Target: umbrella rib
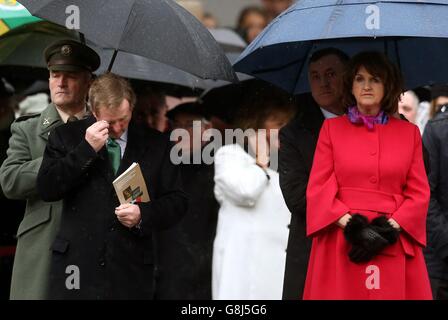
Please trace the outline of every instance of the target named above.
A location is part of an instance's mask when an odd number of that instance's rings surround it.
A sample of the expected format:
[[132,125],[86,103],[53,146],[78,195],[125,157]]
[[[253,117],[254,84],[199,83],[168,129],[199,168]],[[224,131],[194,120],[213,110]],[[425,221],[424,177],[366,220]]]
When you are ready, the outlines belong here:
[[[304,7],[297,6],[297,7],[291,10],[286,12],[278,17],[289,14],[292,12],[297,11],[303,11],[313,9],[317,9],[331,7],[336,7],[341,5],[345,6],[358,5],[360,4],[356,2],[350,3],[345,3],[340,1],[342,0],[337,0],[337,2],[332,4],[322,4],[312,5]],[[404,0],[403,1],[383,0],[368,0],[362,3],[362,4],[366,5],[373,4],[377,4],[386,3],[384,4],[393,3],[397,3],[402,4],[400,3],[409,4],[415,4],[419,2],[406,1]],[[435,2],[430,1],[422,3],[425,4],[445,6],[447,4],[443,4],[439,2]]]
[[110,62],[108,66],[107,72],[111,72],[113,65],[117,56],[118,51],[115,48],[113,54],[113,55]]
[[[180,6],[180,5],[175,2],[170,3],[168,0],[164,5],[165,5],[173,9],[173,11],[177,18],[181,23],[185,25],[184,21],[183,23],[184,16],[178,12],[179,11],[174,10],[175,7]],[[200,48],[199,44],[194,41],[191,41],[191,43],[195,48],[197,51],[199,47]],[[199,58],[196,56],[190,57],[198,62],[195,63],[201,64],[201,61],[197,59]],[[188,35],[187,33],[189,39],[192,40],[192,35],[188,33]],[[197,74],[195,75],[202,78],[204,76],[202,75]],[[187,12],[189,11],[183,8],[181,9],[184,10]],[[211,37],[214,39],[212,35],[210,33],[210,37]]]
[[[111,59],[110,63],[108,67],[108,71],[110,71],[111,70],[117,54],[117,52],[121,46],[123,38],[131,16],[131,14],[135,5],[135,1],[133,1],[133,3],[130,8],[127,19],[120,37],[120,39],[118,43],[116,48],[114,48],[114,53]],[[139,55],[138,53],[130,52],[124,50],[122,51],[126,52]]]
[[[285,15],[287,15],[295,11],[304,11],[314,9],[326,8],[331,7],[337,7],[341,5],[342,4],[338,1],[337,3],[333,4],[328,4],[312,6],[302,7],[298,7],[286,12],[280,16],[278,17],[281,17]],[[364,4],[375,4],[383,2],[384,1],[378,0],[370,0]],[[358,3],[341,3],[345,6],[358,5]]]

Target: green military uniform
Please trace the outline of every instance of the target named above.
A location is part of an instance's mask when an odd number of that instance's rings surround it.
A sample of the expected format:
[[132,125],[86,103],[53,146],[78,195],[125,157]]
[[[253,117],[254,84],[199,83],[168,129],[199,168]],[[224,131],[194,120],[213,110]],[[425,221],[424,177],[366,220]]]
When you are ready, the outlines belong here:
[[[52,252],[51,247],[59,227],[62,209],[62,201],[56,202],[45,202],[41,200],[37,192],[36,183],[38,173],[50,132],[63,122],[54,104],[50,104],[40,115],[25,116],[17,119],[11,126],[11,135],[7,157],[0,169],[0,183],[6,197],[13,199],[27,199],[25,214],[17,233],[18,240],[14,263],[10,295],[10,299],[46,299],[49,285],[49,275]],[[44,53],[48,69],[54,72],[75,72],[83,70],[90,72],[96,71],[100,64],[100,58],[91,48],[72,40],[60,40],[47,47]]]
[[48,280],[51,252],[50,247],[59,226],[62,202],[47,203],[42,201],[37,194],[36,183],[37,176],[42,160],[43,155],[50,131],[63,123],[54,105],[51,104],[39,115],[21,117],[14,122],[11,127],[12,136],[10,140],[6,159],[0,169],[0,181],[4,194],[10,199],[27,199],[25,214],[17,233],[18,240],[14,264],[10,299],[45,299]]

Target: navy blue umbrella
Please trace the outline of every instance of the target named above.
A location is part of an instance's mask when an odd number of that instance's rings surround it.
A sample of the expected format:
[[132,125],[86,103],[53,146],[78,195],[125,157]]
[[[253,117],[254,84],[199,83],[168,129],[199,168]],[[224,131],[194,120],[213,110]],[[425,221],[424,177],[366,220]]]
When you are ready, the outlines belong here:
[[392,61],[398,65],[404,75],[407,88],[433,83],[448,81],[448,0],[300,0],[274,20],[245,50],[234,65],[235,70],[248,74],[272,83],[292,93],[298,94],[308,91],[307,70],[308,60],[314,51],[327,47],[336,47],[351,55],[367,50],[377,50],[386,53]]

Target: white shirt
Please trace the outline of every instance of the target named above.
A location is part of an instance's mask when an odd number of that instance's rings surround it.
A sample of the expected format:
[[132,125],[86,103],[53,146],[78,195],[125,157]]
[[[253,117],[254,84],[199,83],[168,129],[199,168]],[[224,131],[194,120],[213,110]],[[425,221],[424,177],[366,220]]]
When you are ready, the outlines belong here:
[[[62,110],[58,107],[55,104],[56,109],[58,113],[61,118],[61,120],[65,123],[67,123],[67,121],[70,115]],[[74,115],[78,120],[83,119],[87,112],[86,108],[85,110],[84,108],[83,110]]]
[[321,107],[320,108],[320,109],[322,112],[325,118],[325,119],[329,119],[334,118],[339,116],[328,111]]
[[116,142],[120,145],[121,153],[121,159],[123,158],[127,143],[128,133],[128,129],[126,129],[126,130],[119,138],[115,139],[115,143]]
[[430,102],[424,101],[420,103],[417,111],[416,124],[419,127],[421,135],[423,135],[424,129],[429,119]]

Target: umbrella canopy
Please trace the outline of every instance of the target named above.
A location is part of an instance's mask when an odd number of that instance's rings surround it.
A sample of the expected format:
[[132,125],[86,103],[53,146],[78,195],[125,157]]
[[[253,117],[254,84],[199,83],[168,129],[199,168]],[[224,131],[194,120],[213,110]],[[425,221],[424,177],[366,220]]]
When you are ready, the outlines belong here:
[[[233,82],[222,80],[213,80],[203,79],[171,66],[136,55],[127,53],[119,52],[110,71],[127,78],[131,79],[155,82],[163,84],[171,84],[183,87],[191,90],[180,90],[180,92],[195,96],[207,90],[229,84]],[[100,74],[106,72],[108,67],[107,61],[110,61],[113,54],[113,50],[94,48],[100,56],[102,62],[100,67],[95,73]],[[248,75],[240,73],[235,73],[239,81],[243,81],[253,78]],[[1,59],[0,62],[1,67]]]
[[[21,68],[20,72],[27,73],[22,67],[34,68],[34,74],[42,78],[47,77],[46,64],[43,57],[43,52],[46,47],[55,41],[65,39],[69,39],[80,40],[79,33],[65,28],[47,21],[39,21],[39,22],[26,25],[15,29],[0,37],[0,71],[8,67],[8,71],[11,67],[17,68]],[[113,66],[111,71],[124,77],[131,79],[147,81],[184,87],[185,90],[175,90],[184,93],[196,95],[209,88],[230,83],[231,82],[221,80],[217,81],[209,80],[205,80],[169,65],[165,64],[136,55],[124,52],[118,52]],[[114,52],[112,49],[101,49],[88,41],[88,45],[92,47],[101,57],[101,65],[95,73],[100,74],[106,72],[110,61]],[[240,81],[249,77],[242,74],[238,74]],[[221,44],[222,38],[217,37],[217,41]],[[236,54],[233,50],[230,54]],[[245,49],[241,48],[240,53]]]
[[187,11],[172,0],[97,0],[93,1],[77,0],[21,0],[20,2],[34,15],[58,24],[65,26],[68,15],[65,10],[69,7],[79,9],[79,31],[83,33],[85,37],[102,48],[111,49],[135,54],[173,66],[202,78],[235,81],[236,77],[230,64],[224,53],[212,36],[202,24]]
[[[128,78],[165,83],[170,83],[190,88],[201,91],[214,87],[230,83],[229,81],[221,80],[206,80],[174,67],[157,61],[151,60],[141,56],[123,52],[119,52],[115,60],[111,71]],[[209,30],[216,41],[223,49],[227,58],[230,62],[234,62],[239,55],[245,49],[246,44],[238,34],[229,29],[220,28]],[[99,53],[102,61],[110,61],[113,51],[111,50],[103,50]],[[103,62],[97,73],[105,72],[108,66]],[[237,74],[237,79],[242,80],[249,78],[247,75]]]
[[298,94],[308,90],[307,71],[308,60],[314,51],[327,47],[336,47],[351,55],[367,50],[377,50],[383,52],[401,68],[408,88],[444,81],[448,72],[448,65],[444,62],[448,53],[448,19],[444,18],[448,15],[448,2],[444,0],[323,0],[316,1],[301,0],[275,19],[249,46],[242,54],[234,66],[237,71],[249,74],[274,84],[292,93]]
[[21,25],[34,22],[42,20],[33,16],[29,13],[27,9],[20,4],[16,2],[5,2],[0,4],[0,35],[1,35],[7,32],[11,29],[15,28]]
[[0,66],[12,66],[19,67],[21,66],[46,69],[46,63],[43,56],[44,49],[55,41],[65,39],[79,40],[79,34],[73,30],[69,30],[48,22],[40,21],[40,22],[24,25],[9,32],[0,37]]

